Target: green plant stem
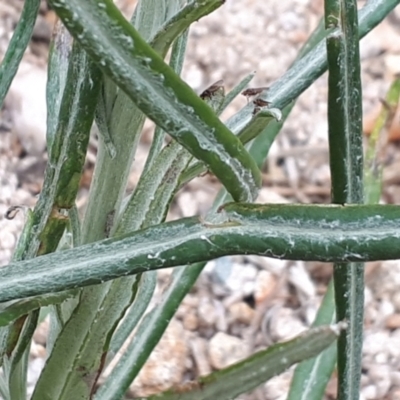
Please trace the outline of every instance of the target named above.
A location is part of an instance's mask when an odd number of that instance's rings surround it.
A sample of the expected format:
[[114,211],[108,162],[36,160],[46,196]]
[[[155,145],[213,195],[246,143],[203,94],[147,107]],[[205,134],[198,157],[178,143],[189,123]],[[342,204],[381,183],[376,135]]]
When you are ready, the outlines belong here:
[[[327,46],[329,73],[328,115],[330,159],[332,187],[332,201],[337,204],[356,203],[363,203],[363,182],[362,112],[358,25],[357,1],[353,0],[325,0],[325,17],[326,29],[336,28],[327,38]],[[363,336],[364,278],[364,265],[360,263],[336,263],[334,267],[334,278],[337,320],[347,320],[348,329],[341,333],[338,342],[338,400],[358,400],[361,374],[361,359]]]
[[210,260],[217,257],[238,254],[253,254],[285,259],[333,262],[368,261],[400,258],[400,252],[398,228],[400,221],[400,210],[398,206],[382,205],[317,206],[313,205],[257,205],[236,203],[225,205],[219,213],[211,215],[205,220],[197,217],[187,218],[154,226],[119,237],[40,257],[34,259],[10,264],[0,269],[0,302],[100,283],[112,279],[151,270]]

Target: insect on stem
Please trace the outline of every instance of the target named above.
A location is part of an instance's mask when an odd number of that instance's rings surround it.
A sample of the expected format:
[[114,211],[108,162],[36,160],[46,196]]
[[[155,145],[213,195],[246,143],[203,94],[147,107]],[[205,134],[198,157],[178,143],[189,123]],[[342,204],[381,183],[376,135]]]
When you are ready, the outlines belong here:
[[241,94],[247,98],[249,101],[249,98],[260,94],[264,91],[268,90],[270,88],[268,87],[260,87],[256,88],[249,88],[243,91]]
[[223,90],[223,80],[218,80],[218,81],[214,83],[206,89],[200,94],[200,98],[204,100],[208,98],[209,99],[211,99],[214,94],[222,88]]
[[257,98],[253,100],[253,104],[256,106],[261,107],[266,107],[270,105],[272,103],[267,101],[266,101],[260,98]]
[[270,106],[271,104],[271,102],[269,102],[260,98],[257,98],[253,100],[254,107],[255,106],[253,111],[253,115],[257,114],[261,109],[261,108]]

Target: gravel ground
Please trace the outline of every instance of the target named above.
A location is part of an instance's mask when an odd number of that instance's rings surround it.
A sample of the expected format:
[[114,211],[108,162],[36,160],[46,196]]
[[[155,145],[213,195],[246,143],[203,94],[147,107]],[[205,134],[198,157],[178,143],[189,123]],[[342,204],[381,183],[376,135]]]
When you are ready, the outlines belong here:
[[[303,331],[312,321],[331,274],[331,266],[327,264],[280,261],[257,257],[228,257],[210,263],[191,292],[185,299],[156,350],[132,388],[132,394],[145,395],[227,366],[259,349]],[[267,86],[282,75],[293,61],[300,46],[317,24],[322,11],[323,2],[319,0],[268,1],[268,6],[261,0],[228,0],[219,10],[193,25],[183,76],[198,93],[212,82],[223,79],[228,90],[251,71],[257,71],[252,86]],[[8,263],[23,223],[23,212],[10,222],[2,217],[10,205],[32,207],[40,190],[46,157],[44,152],[46,55],[54,15],[44,7],[33,40],[0,118],[0,266]],[[326,101],[327,89],[325,74],[299,98],[293,111],[272,149],[263,173],[264,186],[258,200],[262,202],[297,202],[308,203],[329,201],[329,174],[327,144]],[[369,263],[366,269],[365,310],[365,329],[361,399],[400,399],[400,264],[396,262]],[[370,131],[379,103],[396,74],[400,73],[400,13],[398,8],[379,28],[363,40],[361,47],[365,130]],[[181,191],[172,209],[171,218],[206,212],[219,185],[209,177],[194,181]],[[400,180],[398,176],[400,153],[394,141],[385,147],[383,160],[385,167],[382,202],[399,204],[400,199]],[[21,8],[22,1],[3,0],[0,4],[0,56],[4,52]],[[284,399],[292,374],[288,371],[242,399]],[[46,322],[38,328],[32,348],[29,382],[33,385],[44,363]],[[247,103],[245,98],[238,98],[223,116],[224,120]],[[84,203],[91,172],[88,168],[79,199],[79,205]],[[149,144],[145,139],[139,148],[138,165],[142,163]],[[335,399],[335,377],[327,388],[326,399]],[[168,280],[170,270],[159,273],[160,290]],[[400,129],[400,117],[389,132],[393,138]],[[132,172],[131,187],[136,183],[140,168],[136,166]],[[133,7],[134,1],[120,0],[124,8]],[[93,158],[92,154],[87,161],[89,167]]]

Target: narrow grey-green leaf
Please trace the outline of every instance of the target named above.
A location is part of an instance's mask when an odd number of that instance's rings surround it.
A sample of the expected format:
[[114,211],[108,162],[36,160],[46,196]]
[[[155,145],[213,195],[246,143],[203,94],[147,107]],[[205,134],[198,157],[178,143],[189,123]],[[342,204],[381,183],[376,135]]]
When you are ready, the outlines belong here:
[[[134,192],[123,211],[116,233],[118,235],[139,229],[146,220],[148,212],[153,201],[156,192],[159,187],[167,177],[166,172],[172,167],[175,161],[182,151],[182,147],[174,141],[164,148],[154,162],[152,168],[150,168],[146,174],[142,176]],[[186,155],[184,162],[185,166],[191,154],[185,151]]]
[[0,66],[0,108],[2,107],[4,99],[8,91],[13,79],[16,74],[24,53],[28,45],[32,35],[40,5],[40,0],[25,1],[23,10],[8,47]]
[[0,326],[5,326],[16,319],[22,316],[27,314],[32,311],[48,305],[58,304],[62,302],[68,298],[74,297],[77,293],[76,291],[70,291],[66,292],[62,292],[58,294],[48,294],[31,298],[24,299],[16,302],[12,302],[8,307],[6,304],[2,304],[2,308],[0,311]]
[[189,400],[193,399],[200,400],[228,400],[233,399],[243,393],[250,391],[271,378],[283,372],[292,365],[316,355],[328,347],[334,342],[345,325],[340,324],[313,328],[292,340],[274,345],[265,350],[261,351],[246,359],[217,372],[170,390],[159,395],[155,395],[148,398],[154,400]]
[[221,6],[226,0],[192,0],[181,10],[166,21],[153,38],[149,39],[153,48],[164,58],[168,49],[176,37],[177,37],[189,27],[191,23],[197,21],[204,16],[209,14]]
[[[55,250],[64,231],[68,218],[68,211],[74,204],[79,185],[92,123],[94,116],[95,104],[93,100],[97,98],[99,87],[100,72],[81,47],[76,42],[70,52],[70,42],[64,38],[68,33],[60,29],[50,55],[49,78],[47,90],[48,102],[50,106],[49,124],[47,133],[49,161],[46,167],[44,185],[33,215],[34,228],[29,239],[29,248],[25,249],[24,257],[33,257],[37,254],[44,254]],[[72,83],[66,85],[65,80]]]
[[243,90],[249,83],[253,78],[255,76],[255,72],[253,72],[249,74],[244,78],[226,95],[223,103],[220,110],[221,114],[229,105]]
[[113,336],[110,344],[108,357],[113,357],[121,348],[124,343],[132,332],[143,315],[153,295],[157,281],[157,275],[156,271],[148,271],[150,272],[143,273],[139,285],[138,291],[135,300],[127,314],[122,321],[121,324],[116,331]]
[[131,19],[131,22],[147,42],[151,42],[163,26],[172,18],[184,7],[186,0],[139,0],[137,4],[133,15]]
[[10,397],[8,387],[4,376],[2,375],[0,375],[0,395],[2,396],[3,400],[10,400]]
[[[336,363],[336,347],[333,343],[332,345],[319,354],[314,358],[301,362],[296,368],[292,380],[287,400],[320,400],[324,394],[326,386],[330,379]],[[333,324],[336,318],[333,281],[331,281],[326,292],[321,305],[318,311],[317,316],[313,324],[313,328],[327,324]]]

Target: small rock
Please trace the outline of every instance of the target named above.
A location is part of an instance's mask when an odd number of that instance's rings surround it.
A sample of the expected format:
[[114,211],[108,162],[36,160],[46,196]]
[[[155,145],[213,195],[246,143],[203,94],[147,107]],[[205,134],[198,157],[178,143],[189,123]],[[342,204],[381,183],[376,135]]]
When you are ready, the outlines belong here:
[[388,365],[380,364],[374,364],[368,367],[369,376],[374,385],[376,389],[376,398],[381,399],[385,398],[390,388],[392,383],[390,377],[391,377],[390,372],[390,368]]
[[305,300],[311,298],[315,297],[316,293],[315,286],[311,280],[309,274],[305,268],[304,262],[299,261],[289,268],[289,274],[288,278],[290,283],[295,286],[298,292],[305,297]]
[[184,329],[192,331],[194,331],[198,328],[199,322],[197,315],[196,316],[194,312],[190,312],[190,313],[184,315],[182,321]]
[[400,388],[393,388],[390,392],[387,398],[390,399],[391,399],[395,400],[400,399]]
[[386,328],[393,330],[399,328],[400,328],[400,314],[396,313],[398,314],[393,314],[387,317],[385,323]]
[[240,302],[232,304],[231,304],[228,310],[229,312],[229,319],[231,324],[237,322],[245,324],[250,324],[255,314],[255,310],[250,307],[249,305],[244,302]]
[[261,304],[273,293],[276,288],[277,284],[277,280],[275,276],[270,272],[266,270],[263,270],[258,273],[255,285],[254,296],[256,304]]
[[274,190],[270,188],[264,187],[260,190],[258,197],[256,201],[258,203],[271,204],[269,203],[276,204],[283,204],[288,203],[288,200],[280,195]]
[[256,256],[250,255],[245,257],[246,261],[260,268],[261,269],[265,269],[277,275],[278,275],[284,271],[288,263],[288,261],[287,260],[283,260],[266,257]]
[[368,385],[361,390],[361,392],[365,400],[374,400],[378,399],[377,396],[377,390],[376,386],[372,385]]
[[287,398],[287,392],[292,376],[292,371],[286,371],[279,375],[274,377],[266,382],[265,387],[265,399],[284,400]]
[[215,323],[217,319],[217,316],[215,308],[210,299],[204,297],[200,299],[200,300],[197,312],[198,312],[199,322],[200,326],[210,327],[214,326]]
[[198,375],[203,376],[207,375],[211,373],[211,368],[207,356],[207,342],[205,339],[198,337],[191,339],[189,343],[191,350],[196,366]]
[[288,340],[298,335],[306,330],[306,326],[302,323],[298,316],[295,315],[295,311],[289,308],[285,307],[277,307],[272,308],[266,315],[263,324],[266,334],[271,338],[272,342],[278,342],[284,340]]
[[255,281],[257,274],[257,268],[249,264],[245,265],[236,263],[233,263],[232,271],[228,279],[224,284],[233,292],[239,292],[245,295],[249,295],[254,291]]
[[394,294],[392,300],[394,307],[395,305],[396,311],[400,312],[400,290],[399,292]]
[[217,300],[213,300],[213,302],[217,319],[216,320],[215,326],[217,331],[222,332],[226,332],[228,328],[228,324],[226,316],[226,312],[225,308],[221,302]]
[[376,332],[365,335],[364,343],[363,348],[363,355],[368,357],[372,357],[381,352],[385,348],[387,343],[390,343],[390,337],[388,331],[379,331],[381,332]]
[[239,293],[244,296],[252,294],[254,290],[256,275],[257,277],[257,268],[250,264],[244,264],[232,261],[230,258],[224,257],[224,258],[217,260],[212,271],[212,278],[215,282],[223,284],[231,293]]
[[181,323],[176,320],[172,320],[170,324],[162,338],[151,354],[149,358],[131,387],[136,396],[146,396],[163,391],[171,386],[179,384],[182,382],[185,370],[185,363],[188,356],[188,347],[186,342],[183,328]]
[[222,332],[219,332],[214,335],[210,341],[209,346],[209,356],[211,365],[216,369],[221,369],[226,367],[243,359],[248,355],[248,351],[246,343],[242,340],[236,337],[227,334]]

